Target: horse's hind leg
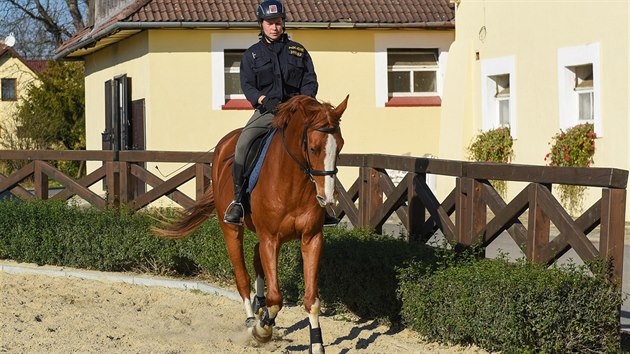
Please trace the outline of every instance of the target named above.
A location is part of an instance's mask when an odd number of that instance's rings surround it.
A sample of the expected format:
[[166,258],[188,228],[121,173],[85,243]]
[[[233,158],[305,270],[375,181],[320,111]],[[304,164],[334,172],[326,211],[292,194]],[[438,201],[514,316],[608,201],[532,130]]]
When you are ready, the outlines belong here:
[[255,319],[250,298],[250,294],[251,290],[250,285],[250,277],[246,267],[243,248],[243,228],[232,225],[228,225],[224,223],[220,223],[224,236],[230,260],[232,265],[238,291],[242,299],[247,318],[245,323],[248,328],[252,328],[255,323]]
[[303,236],[301,247],[303,262],[304,279],[305,287],[304,306],[308,314],[310,334],[311,353],[325,353],[319,321],[320,309],[320,303],[318,296],[317,280],[323,237],[321,233],[311,237]]
[[266,306],[265,289],[265,285],[264,272],[261,261],[260,254],[260,243],[256,243],[254,250],[254,259],[253,263],[256,277],[255,282],[255,287],[256,293],[253,302],[252,309],[253,307],[253,312],[259,320]]

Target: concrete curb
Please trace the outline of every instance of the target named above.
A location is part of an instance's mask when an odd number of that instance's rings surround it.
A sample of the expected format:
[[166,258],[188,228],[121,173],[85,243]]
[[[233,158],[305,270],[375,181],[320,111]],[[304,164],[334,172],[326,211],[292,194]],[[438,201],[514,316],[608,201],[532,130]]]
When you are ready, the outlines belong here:
[[120,282],[136,285],[151,286],[188,290],[197,290],[207,294],[218,296],[222,296],[240,302],[241,300],[240,295],[234,292],[204,283],[195,281],[131,275],[126,275],[118,273],[112,273],[93,271],[89,271],[74,269],[68,269],[60,267],[42,266],[27,264],[10,265],[0,263],[0,271],[11,274],[33,274],[60,277],[71,277],[90,280]]

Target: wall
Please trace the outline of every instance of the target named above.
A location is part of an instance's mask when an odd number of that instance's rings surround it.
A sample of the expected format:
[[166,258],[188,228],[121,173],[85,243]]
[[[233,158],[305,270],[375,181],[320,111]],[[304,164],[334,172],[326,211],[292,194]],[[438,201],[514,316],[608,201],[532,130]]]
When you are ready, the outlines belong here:
[[20,60],[8,54],[0,57],[0,78],[16,78],[18,101],[4,101],[0,100],[0,138],[8,132],[13,130],[15,125],[13,116],[17,110],[19,100],[25,97],[28,86],[36,82],[36,74],[33,72]]
[[[451,159],[466,159],[466,148],[472,139],[482,128],[481,64],[484,60],[511,56],[515,57],[515,69],[517,98],[515,110],[517,135],[514,142],[515,163],[538,165],[545,165],[544,157],[549,150],[552,137],[560,131],[561,123],[559,115],[560,107],[558,76],[558,49],[597,44],[599,48],[600,71],[601,87],[601,111],[602,133],[596,141],[595,166],[629,169],[630,146],[627,137],[629,133],[628,88],[628,3],[609,0],[600,1],[594,6],[592,2],[576,1],[484,1],[462,0],[457,8],[456,39],[450,50],[448,71],[446,75],[439,156]],[[513,184],[509,187],[509,198],[522,189],[522,185]],[[444,196],[452,186],[442,182],[440,192]],[[588,207],[595,196],[590,196],[584,205]]]
[[[209,151],[228,132],[245,124],[253,112],[246,110],[221,111],[213,101],[212,50],[215,41],[230,35],[236,36],[248,46],[257,40],[258,30],[152,30],[143,32],[86,57],[86,77],[87,143],[89,149],[101,149],[101,133],[104,129],[104,82],[119,74],[126,74],[132,78],[132,99],[144,98],[146,102],[146,114],[147,150]],[[441,107],[376,107],[376,66],[375,51],[379,50],[377,37],[393,38],[400,36],[412,39],[414,45],[441,48],[445,65],[449,46],[453,39],[453,31],[389,30],[384,31],[362,30],[288,30],[289,35],[308,49],[314,61],[320,85],[318,99],[337,105],[349,94],[349,105],[342,119],[342,127],[345,140],[344,153],[378,153],[419,156],[438,153]],[[182,165],[160,165],[160,171],[165,174],[175,171]],[[342,179],[349,180],[357,176],[349,176]]]

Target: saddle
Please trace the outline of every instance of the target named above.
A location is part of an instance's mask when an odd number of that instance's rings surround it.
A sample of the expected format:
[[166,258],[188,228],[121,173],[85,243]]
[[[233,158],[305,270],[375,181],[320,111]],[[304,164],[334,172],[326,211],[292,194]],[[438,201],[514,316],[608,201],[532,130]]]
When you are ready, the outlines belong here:
[[243,202],[246,213],[249,209],[249,201],[250,195],[257,183],[268,148],[271,141],[276,132],[276,128],[269,130],[266,134],[256,137],[251,143],[249,147],[245,162],[244,171],[245,191],[245,195],[243,198]]

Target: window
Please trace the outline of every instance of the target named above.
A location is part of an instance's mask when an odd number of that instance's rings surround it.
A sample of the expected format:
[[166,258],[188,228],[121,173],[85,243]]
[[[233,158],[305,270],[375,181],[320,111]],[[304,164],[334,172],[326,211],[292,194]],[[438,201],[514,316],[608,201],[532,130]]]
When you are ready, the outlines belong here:
[[[383,32],[374,35],[374,79],[375,107],[440,107],[442,102],[441,98],[448,59],[448,52],[453,40],[452,33],[442,31],[438,33],[423,32],[405,33],[400,32],[394,33]],[[354,76],[362,74],[359,66],[348,68],[348,73]]]
[[1,79],[0,83],[1,87],[1,97],[2,101],[17,101],[17,90],[16,79],[12,78],[4,78],[6,79]]
[[594,100],[593,79],[593,73],[592,64],[587,64],[573,67],[572,70],[575,76],[575,84],[574,91],[576,92],[578,100],[578,120],[581,122],[593,122],[593,104]]
[[482,109],[482,130],[485,131],[502,127],[509,127],[512,137],[516,139],[516,119],[515,64],[515,57],[511,56],[481,60],[481,81],[482,85],[481,89]]
[[255,38],[249,33],[216,33],[211,35],[212,41],[211,48],[212,100],[212,110],[253,110],[252,106],[246,99],[240,88],[240,63],[242,55],[248,47],[255,43]]
[[437,75],[438,67],[437,50],[433,49],[428,50],[424,49],[388,49],[387,57],[388,77],[388,93],[389,97],[420,96],[435,96],[437,93]]
[[600,56],[599,43],[558,49],[558,89],[559,123],[560,129],[565,130],[580,123],[592,123],[597,137],[603,137],[601,113],[600,64]]
[[498,118],[498,122],[501,127],[510,125],[509,119],[510,115],[510,95],[509,74],[502,75],[497,75],[489,77],[495,82],[495,92],[496,106],[497,110],[496,115]]
[[240,82],[240,64],[242,56],[245,50],[236,49],[224,50],[224,59],[225,73],[224,77],[225,85],[225,100],[234,99],[246,99],[241,89]]

